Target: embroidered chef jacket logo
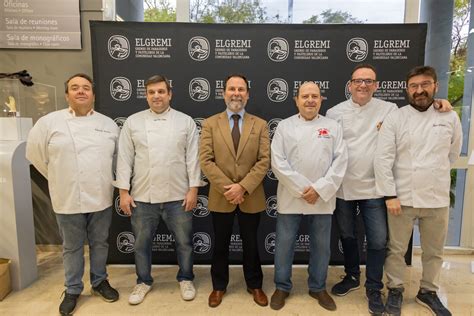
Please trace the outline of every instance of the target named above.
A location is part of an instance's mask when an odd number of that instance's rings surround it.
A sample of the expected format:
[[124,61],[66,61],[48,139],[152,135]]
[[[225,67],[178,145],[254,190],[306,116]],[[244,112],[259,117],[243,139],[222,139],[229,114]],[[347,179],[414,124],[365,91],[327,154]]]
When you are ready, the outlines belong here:
[[319,128],[317,131],[317,137],[320,138],[330,138],[330,133],[328,129],[324,128]]
[[382,126],[383,122],[384,121],[379,121],[381,122],[378,122],[376,126],[377,130],[378,132]]

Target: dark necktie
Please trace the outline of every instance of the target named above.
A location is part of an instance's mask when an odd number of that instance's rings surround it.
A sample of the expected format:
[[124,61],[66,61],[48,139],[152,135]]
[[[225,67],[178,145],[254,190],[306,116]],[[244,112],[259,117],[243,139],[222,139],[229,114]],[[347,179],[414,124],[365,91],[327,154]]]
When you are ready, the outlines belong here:
[[234,145],[235,152],[237,153],[237,151],[240,139],[239,123],[240,115],[236,114],[234,114],[230,117],[233,119],[234,123],[231,133]]

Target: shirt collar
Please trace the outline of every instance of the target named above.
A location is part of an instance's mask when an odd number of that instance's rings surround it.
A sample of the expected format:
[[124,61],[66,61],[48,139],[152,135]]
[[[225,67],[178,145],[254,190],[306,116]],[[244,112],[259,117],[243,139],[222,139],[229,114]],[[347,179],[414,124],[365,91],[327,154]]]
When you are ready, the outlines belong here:
[[[77,116],[75,111],[70,107],[68,109],[69,114],[71,114],[71,116],[75,117]],[[94,114],[94,112],[95,114],[94,109],[92,109],[84,116],[90,116]]]
[[298,119],[303,122],[313,122],[317,120],[320,116],[318,113],[312,120],[307,120],[304,118],[299,114],[297,114]]
[[243,119],[245,111],[245,109],[243,109],[240,111],[236,113],[233,112],[228,109],[226,109],[227,117],[228,115],[228,120],[229,120],[233,119],[231,117],[232,115],[237,114],[239,115],[241,119]]

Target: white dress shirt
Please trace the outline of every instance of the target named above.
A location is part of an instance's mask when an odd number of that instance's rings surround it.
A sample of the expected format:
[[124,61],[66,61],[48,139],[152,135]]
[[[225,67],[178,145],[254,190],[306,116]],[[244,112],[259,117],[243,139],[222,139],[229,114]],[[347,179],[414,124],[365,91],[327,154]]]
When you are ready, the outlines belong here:
[[340,103],[327,111],[326,116],[337,121],[343,128],[343,137],[346,143],[348,151],[348,166],[342,184],[336,195],[339,198],[346,200],[359,200],[379,198],[382,197],[376,193],[373,163],[380,126],[388,114],[397,109],[396,104],[384,101],[373,97],[368,103],[362,106],[358,105],[351,99]]
[[149,109],[133,114],[125,121],[120,135],[117,165],[117,179],[114,184],[117,188],[129,190],[131,180],[131,196],[137,201],[149,203],[160,203],[183,200],[190,187],[201,187],[200,171],[198,155],[198,140],[199,136],[195,122],[190,116],[171,108],[163,113],[158,114]]
[[56,213],[65,214],[87,213],[100,211],[112,205],[113,195],[113,164],[116,145],[119,133],[119,127],[111,119],[95,111],[86,116],[75,116],[68,108],[50,113],[40,118],[29,133],[26,150],[26,157],[47,180],[53,208]]
[[[320,115],[311,121],[306,121],[297,114],[281,121],[276,129],[271,146],[272,169],[279,181],[277,192],[277,209],[279,213],[288,214],[332,214],[335,208],[336,193],[343,179],[347,164],[347,150],[343,138],[342,128],[337,122]],[[312,186],[320,196],[315,204],[309,204],[301,196],[307,186]]]
[[449,206],[450,176],[451,167],[459,156],[462,143],[462,132],[459,118],[456,112],[452,111],[443,113],[435,110],[432,106],[425,112],[421,112],[408,105],[388,115],[380,131],[374,163],[377,193],[384,196],[397,196],[402,205],[418,208],[436,208]]

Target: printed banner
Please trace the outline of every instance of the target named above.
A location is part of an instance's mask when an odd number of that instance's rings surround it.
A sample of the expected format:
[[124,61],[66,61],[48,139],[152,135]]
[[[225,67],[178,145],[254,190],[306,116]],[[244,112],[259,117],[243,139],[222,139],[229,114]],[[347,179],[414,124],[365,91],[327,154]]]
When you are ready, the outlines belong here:
[[[203,119],[226,109],[223,98],[224,79],[231,73],[245,74],[250,82],[250,98],[245,110],[267,120],[271,138],[279,121],[298,112],[292,97],[303,81],[314,81],[319,84],[324,99],[321,110],[322,115],[331,107],[349,98],[348,85],[352,69],[359,63],[370,63],[376,66],[380,87],[374,96],[400,105],[405,105],[405,76],[410,68],[423,64],[427,24],[333,25],[291,25],[269,24],[249,25],[231,24],[144,23],[130,22],[91,22],[91,30],[94,78],[96,85],[96,110],[113,118],[120,127],[129,115],[147,108],[144,81],[154,74],[164,75],[170,79],[173,90],[172,107],[193,117],[199,129]],[[212,221],[207,205],[208,186],[199,190],[198,205],[194,211],[194,260],[196,264],[210,263],[213,244]],[[260,255],[263,264],[272,264],[275,247],[276,197],[277,180],[270,169],[264,181],[268,208],[262,214],[259,232]],[[134,236],[131,231],[130,220],[120,210],[118,198],[116,194],[114,215],[110,236],[109,263],[134,263]],[[153,263],[176,264],[175,241],[165,225],[161,223],[153,240]],[[304,222],[297,236],[294,263],[308,263],[309,237]],[[242,263],[242,241],[238,231],[238,226],[235,222],[230,248],[230,263]],[[343,257],[339,234],[333,220],[331,264],[343,264]],[[367,247],[361,217],[358,216],[358,231],[362,261],[365,261]],[[411,248],[406,257],[410,264]]]

